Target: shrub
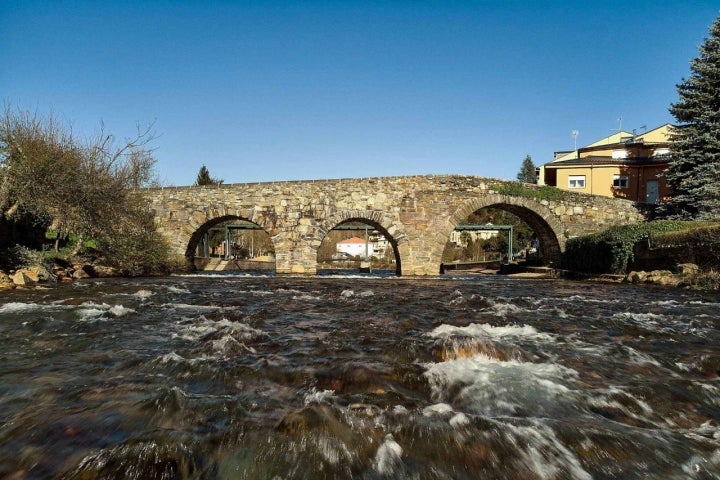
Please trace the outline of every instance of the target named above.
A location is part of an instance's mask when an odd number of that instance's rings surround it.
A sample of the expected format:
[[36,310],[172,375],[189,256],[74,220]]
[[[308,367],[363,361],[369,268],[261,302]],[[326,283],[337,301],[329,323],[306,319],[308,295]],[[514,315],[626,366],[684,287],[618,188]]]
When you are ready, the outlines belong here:
[[695,280],[696,284],[699,289],[706,290],[720,290],[720,272],[713,271],[709,271],[698,275]]
[[191,266],[188,260],[188,258],[182,255],[168,255],[162,263],[162,264],[158,266],[156,270],[150,273],[173,274],[189,273],[191,270]]
[[0,250],[0,269],[8,270],[28,267],[37,264],[41,264],[41,257],[39,252],[31,250],[24,246],[18,245],[14,245],[14,246]]
[[661,233],[672,232],[690,228],[696,224],[692,222],[666,221],[647,222],[629,225],[612,227],[602,232],[593,235],[569,239],[566,244],[566,250],[563,257],[563,264],[565,268],[577,271],[595,273],[624,273],[633,258],[635,244],[639,241]]

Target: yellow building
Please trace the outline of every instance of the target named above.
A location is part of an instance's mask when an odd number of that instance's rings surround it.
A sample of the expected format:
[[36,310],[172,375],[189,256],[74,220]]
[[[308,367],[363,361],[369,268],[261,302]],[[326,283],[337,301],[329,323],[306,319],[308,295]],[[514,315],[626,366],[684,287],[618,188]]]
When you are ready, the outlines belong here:
[[662,173],[667,169],[672,125],[667,124],[641,134],[637,134],[622,131],[571,152],[556,152],[554,160],[540,167],[539,183],[557,187],[561,189],[611,197],[627,198],[637,202],[654,204],[667,197],[670,193]]

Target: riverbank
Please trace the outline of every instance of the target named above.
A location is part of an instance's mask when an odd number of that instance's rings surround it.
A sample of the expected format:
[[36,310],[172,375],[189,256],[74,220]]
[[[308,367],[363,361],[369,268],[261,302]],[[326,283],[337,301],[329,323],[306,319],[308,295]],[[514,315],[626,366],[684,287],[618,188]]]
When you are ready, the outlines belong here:
[[6,271],[0,270],[0,291],[21,288],[34,287],[43,284],[71,283],[76,280],[92,278],[120,277],[125,276],[121,270],[117,268],[87,263],[65,263],[54,262],[49,264],[35,264],[16,269],[10,269]]
[[[564,279],[603,283],[628,283],[664,287],[707,290],[711,291],[720,290],[720,273],[713,270],[702,271],[698,265],[688,263],[675,266],[674,271],[663,269],[630,271],[626,274],[605,274],[589,273],[543,266],[501,265],[499,269],[484,269],[460,271],[446,274],[504,275],[515,278],[538,279]],[[58,260],[50,263],[36,264],[14,269],[0,270],[0,291],[38,287],[92,278],[131,277],[118,268],[84,262],[67,262]],[[185,273],[180,270],[169,270],[153,276],[161,276],[173,273]]]
[[576,280],[617,283],[626,283],[666,287],[706,290],[720,290],[720,273],[713,270],[703,271],[695,264],[680,264],[672,271],[667,269],[639,270],[633,270],[626,274],[606,274],[586,273],[568,270],[554,269],[543,278],[562,278]]
[[[656,269],[648,271],[640,270],[633,270],[626,274],[602,274],[582,272],[571,270],[537,266],[527,267],[520,265],[502,265],[499,270],[489,269],[474,270],[472,273],[485,275],[498,274],[518,278],[553,279],[563,279],[605,283],[627,283],[666,287],[707,290],[720,290],[720,273],[713,270],[703,271],[695,264],[686,263],[678,265],[672,271],[665,269]],[[465,270],[464,274],[471,273]]]

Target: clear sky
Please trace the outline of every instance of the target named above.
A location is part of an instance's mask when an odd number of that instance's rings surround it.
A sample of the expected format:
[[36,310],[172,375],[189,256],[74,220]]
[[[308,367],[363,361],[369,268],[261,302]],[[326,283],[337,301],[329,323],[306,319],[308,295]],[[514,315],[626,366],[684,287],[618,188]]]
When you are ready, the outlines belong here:
[[719,0],[613,1],[212,1],[34,1],[0,0],[0,96],[5,104],[44,113],[50,111],[72,124],[74,133],[96,134],[101,122],[120,139],[132,135],[137,124],[154,123],[158,177],[166,185],[192,185],[202,164],[227,183],[303,179],[426,174],[464,174],[514,179],[526,154],[538,165],[552,160],[554,150],[573,150],[572,130],[578,130],[578,146],[600,139],[618,128],[641,131],[674,121],[667,108],[677,99],[676,84],[689,75],[689,64],[720,11]]

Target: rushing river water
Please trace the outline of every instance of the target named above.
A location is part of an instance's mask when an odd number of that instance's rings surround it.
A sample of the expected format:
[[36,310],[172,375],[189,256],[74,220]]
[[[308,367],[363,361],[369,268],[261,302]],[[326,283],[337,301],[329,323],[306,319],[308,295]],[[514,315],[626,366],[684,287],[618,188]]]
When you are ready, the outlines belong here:
[[360,277],[200,276],[90,281],[49,289],[3,293],[0,299],[0,479],[45,478],[90,479],[350,479],[707,479],[720,477],[720,297],[713,295],[613,285],[476,276],[423,279]]

